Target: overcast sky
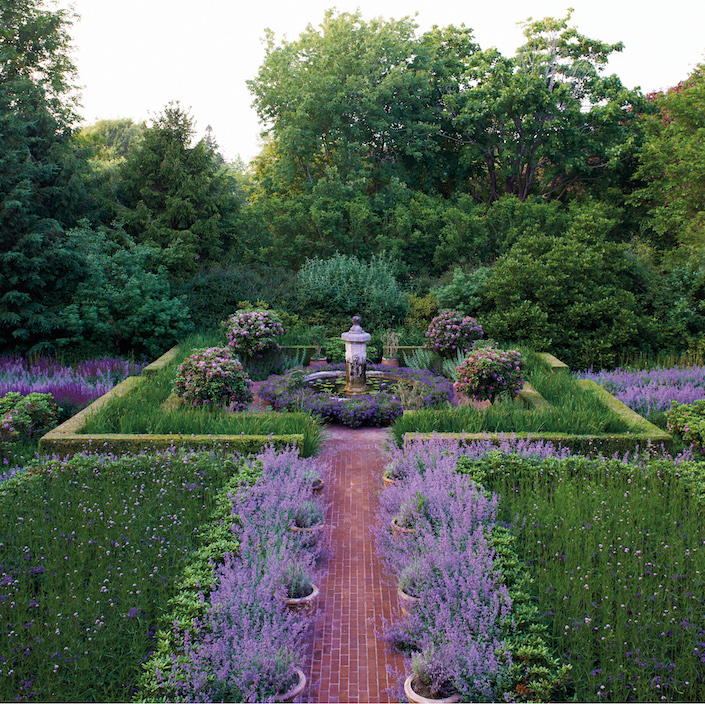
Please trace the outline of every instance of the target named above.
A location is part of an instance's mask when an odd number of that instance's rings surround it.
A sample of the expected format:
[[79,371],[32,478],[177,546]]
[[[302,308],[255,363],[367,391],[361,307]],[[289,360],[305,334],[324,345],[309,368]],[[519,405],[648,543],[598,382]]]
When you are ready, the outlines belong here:
[[73,6],[79,17],[72,30],[82,95],[82,114],[87,124],[100,119],[128,117],[141,121],[159,113],[168,102],[177,100],[194,115],[199,138],[210,124],[220,148],[228,160],[239,156],[246,162],[258,153],[260,127],[245,81],[255,76],[265,54],[261,41],[266,27],[273,30],[277,38],[295,40],[308,24],[319,25],[327,8],[350,12],[360,9],[365,19],[381,16],[388,19],[415,15],[421,32],[435,25],[463,24],[474,29],[474,37],[483,49],[493,46],[510,56],[522,42],[521,28],[516,24],[528,18],[564,17],[569,7],[574,7],[571,23],[587,36],[611,43],[624,42],[625,50],[611,61],[607,72],[617,74],[628,87],[640,86],[644,92],[668,88],[687,77],[697,64],[705,62],[705,2],[701,0],[569,0],[562,2],[555,0],[469,0],[462,2],[431,0],[367,0],[328,2],[324,0],[103,0],[58,0],[59,7]]

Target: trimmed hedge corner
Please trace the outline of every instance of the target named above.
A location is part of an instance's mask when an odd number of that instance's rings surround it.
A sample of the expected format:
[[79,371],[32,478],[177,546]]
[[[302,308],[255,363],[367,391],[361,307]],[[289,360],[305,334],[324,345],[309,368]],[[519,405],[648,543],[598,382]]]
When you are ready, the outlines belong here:
[[[627,433],[604,434],[530,433],[511,433],[512,438],[549,442],[555,446],[568,448],[571,452],[584,454],[597,453],[607,454],[631,452],[635,450],[650,448],[668,453],[673,451],[673,437],[648,421],[616,398],[601,386],[590,380],[579,380],[577,384],[596,395],[601,403],[623,419],[630,429]],[[455,439],[468,443],[479,440],[488,440],[499,445],[510,433],[448,433],[409,432],[404,434],[403,442],[405,446],[415,441],[434,438],[441,439]],[[549,403],[527,383],[518,395],[527,408],[535,408]],[[568,366],[548,353],[537,354],[546,362],[554,373],[567,374],[569,370]],[[416,411],[406,411],[405,414],[412,414]]]
[[148,376],[154,375],[173,362],[180,350],[177,345],[146,367],[140,377],[129,377],[74,416],[43,436],[38,443],[39,452],[68,457],[83,452],[108,452],[117,454],[136,453],[145,450],[156,450],[174,447],[194,449],[219,449],[244,453],[254,453],[269,445],[280,447],[294,446],[301,452],[304,446],[304,434],[270,435],[210,435],[160,434],[84,434],[80,432],[89,418],[114,398],[123,396],[140,386]]

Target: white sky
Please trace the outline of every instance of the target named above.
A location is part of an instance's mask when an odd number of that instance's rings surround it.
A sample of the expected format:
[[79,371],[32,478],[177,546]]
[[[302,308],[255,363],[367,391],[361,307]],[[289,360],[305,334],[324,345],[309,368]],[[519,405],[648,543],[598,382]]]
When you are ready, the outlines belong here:
[[587,36],[611,43],[622,41],[626,49],[611,60],[607,73],[616,73],[628,87],[640,86],[644,92],[667,88],[686,78],[697,64],[705,62],[705,3],[701,0],[551,0],[468,0],[463,3],[449,0],[249,0],[57,0],[60,7],[73,6],[79,17],[72,30],[79,83],[82,87],[82,114],[87,124],[100,119],[130,117],[138,121],[160,113],[168,102],[178,100],[194,117],[199,138],[210,123],[225,158],[232,159],[239,156],[246,162],[258,153],[260,127],[245,81],[255,76],[265,55],[261,40],[268,26],[279,39],[295,40],[308,24],[319,25],[327,8],[335,6],[339,11],[353,12],[359,8],[365,19],[381,16],[390,20],[415,14],[420,33],[433,25],[466,24],[483,50],[495,45],[503,54],[511,56],[523,40],[517,23],[529,18],[564,17],[568,7],[574,7],[571,23]]

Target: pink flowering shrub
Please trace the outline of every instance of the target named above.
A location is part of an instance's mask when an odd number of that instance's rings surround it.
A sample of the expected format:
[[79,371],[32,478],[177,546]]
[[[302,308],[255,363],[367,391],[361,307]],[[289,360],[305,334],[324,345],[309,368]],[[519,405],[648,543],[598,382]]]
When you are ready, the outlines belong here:
[[264,353],[281,349],[276,338],[284,334],[284,329],[278,316],[273,312],[266,310],[254,310],[250,311],[240,310],[226,321],[226,335],[228,339],[228,346],[234,351],[245,358],[262,357]]
[[457,380],[454,385],[456,391],[468,397],[492,402],[501,395],[516,396],[521,389],[524,382],[523,367],[521,356],[519,350],[498,350],[490,347],[486,347],[471,352],[468,357],[457,369]]
[[428,340],[425,347],[444,357],[454,356],[458,351],[471,349],[475,341],[483,337],[482,327],[475,319],[452,310],[444,310],[437,316],[433,318],[425,335]]
[[683,440],[685,444],[691,445],[694,451],[705,454],[705,398],[697,400],[692,404],[679,404],[673,400],[670,410],[666,414],[668,431]]
[[237,358],[233,357],[227,348],[214,347],[197,351],[185,359],[178,369],[173,391],[188,403],[195,406],[212,404],[216,406],[231,406],[236,410],[245,410],[252,400],[251,382]]

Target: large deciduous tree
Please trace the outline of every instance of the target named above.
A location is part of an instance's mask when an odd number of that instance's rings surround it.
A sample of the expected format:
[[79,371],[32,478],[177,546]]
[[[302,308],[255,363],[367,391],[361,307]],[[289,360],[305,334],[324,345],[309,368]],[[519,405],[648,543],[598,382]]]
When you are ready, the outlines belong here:
[[75,224],[79,209],[82,180],[79,174],[82,164],[75,156],[71,140],[71,129],[75,119],[75,95],[72,85],[75,71],[69,57],[71,16],[64,10],[46,10],[40,0],[3,0],[0,7],[0,347],[26,348],[52,336],[54,328],[60,324],[62,300],[80,270],[75,257],[65,246],[64,227]]
[[645,204],[648,209],[647,221],[665,246],[683,243],[705,249],[705,65],[699,65],[688,79],[663,94],[651,96],[658,110],[657,114],[644,117],[646,140],[640,155],[640,166],[635,175],[647,185],[635,193],[634,200]]
[[611,194],[622,185],[624,167],[633,156],[640,137],[634,121],[644,102],[639,93],[626,90],[616,76],[603,76],[608,57],[622,46],[589,39],[568,25],[569,19],[530,21],[525,24],[526,42],[511,59],[494,50],[481,51],[467,27],[436,27],[418,36],[413,19],[364,21],[359,14],[327,13],[319,28],[310,27],[296,40],[276,43],[269,33],[265,62],[249,85],[270,141],[255,165],[253,211],[269,232],[269,245],[296,265],[296,255],[328,254],[337,251],[368,257],[383,248],[398,254],[415,270],[441,271],[452,262],[482,260],[493,248],[478,240],[479,220],[503,197],[519,201],[568,199],[586,192],[604,194],[594,183],[610,183]]
[[626,89],[615,75],[604,76],[603,71],[611,53],[622,50],[622,44],[609,44],[586,37],[568,25],[570,14],[562,20],[548,18],[524,24],[525,43],[513,58],[504,57],[495,49],[479,52],[473,56],[461,90],[445,96],[445,109],[452,127],[442,132],[446,138],[461,145],[460,160],[469,167],[468,177],[471,193],[484,202],[492,202],[509,193],[523,200],[532,195],[557,198],[580,182],[594,180],[630,156],[634,148],[635,133],[632,124],[643,104],[640,94]]

